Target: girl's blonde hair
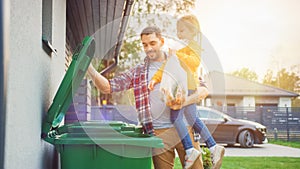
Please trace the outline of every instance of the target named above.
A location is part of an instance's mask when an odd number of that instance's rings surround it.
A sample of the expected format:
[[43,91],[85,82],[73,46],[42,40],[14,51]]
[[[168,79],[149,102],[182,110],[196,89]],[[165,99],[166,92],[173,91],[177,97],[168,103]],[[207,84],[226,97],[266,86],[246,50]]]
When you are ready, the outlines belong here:
[[199,33],[200,33],[200,25],[196,16],[194,15],[186,15],[178,19],[177,24],[180,23],[181,23],[188,27],[188,29],[190,29],[195,35]]
[[193,34],[194,38],[194,40],[195,40],[199,43],[201,51],[202,49],[203,51],[202,46],[202,35],[199,22],[196,16],[191,14],[188,15],[182,16],[182,17],[178,19],[177,24],[177,26],[180,22],[181,23],[188,27],[188,29],[190,29]]

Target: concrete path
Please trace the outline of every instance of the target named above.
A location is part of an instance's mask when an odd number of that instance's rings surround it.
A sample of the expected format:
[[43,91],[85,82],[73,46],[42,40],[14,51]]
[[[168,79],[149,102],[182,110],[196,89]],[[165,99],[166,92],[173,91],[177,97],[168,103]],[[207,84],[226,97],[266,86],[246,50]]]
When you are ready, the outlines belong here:
[[241,156],[239,157],[246,156],[257,156],[257,157],[261,156],[268,157],[266,156],[281,157],[300,157],[300,149],[298,148],[292,148],[290,147],[277,145],[267,143],[269,144],[264,144],[256,145],[252,148],[240,148],[238,144],[232,147],[229,147],[225,146],[225,156]]

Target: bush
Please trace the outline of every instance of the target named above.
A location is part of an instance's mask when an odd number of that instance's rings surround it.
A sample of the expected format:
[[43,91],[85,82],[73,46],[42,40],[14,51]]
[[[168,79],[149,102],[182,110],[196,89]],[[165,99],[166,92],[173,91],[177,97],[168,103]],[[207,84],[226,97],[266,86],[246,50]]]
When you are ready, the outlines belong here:
[[204,169],[211,169],[212,167],[212,163],[211,154],[210,150],[206,147],[202,147],[201,150],[202,148],[202,155],[203,165]]

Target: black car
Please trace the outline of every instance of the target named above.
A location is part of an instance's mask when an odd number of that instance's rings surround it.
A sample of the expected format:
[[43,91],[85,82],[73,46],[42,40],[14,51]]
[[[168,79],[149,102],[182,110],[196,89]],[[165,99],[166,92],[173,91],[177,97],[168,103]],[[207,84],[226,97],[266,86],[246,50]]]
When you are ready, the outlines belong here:
[[217,110],[209,108],[199,106],[197,109],[198,117],[205,123],[212,135],[216,142],[224,144],[233,145],[238,142],[241,146],[241,147],[250,148],[255,144],[260,144],[267,143],[266,132],[266,127],[259,123],[247,120],[236,119],[229,116]]

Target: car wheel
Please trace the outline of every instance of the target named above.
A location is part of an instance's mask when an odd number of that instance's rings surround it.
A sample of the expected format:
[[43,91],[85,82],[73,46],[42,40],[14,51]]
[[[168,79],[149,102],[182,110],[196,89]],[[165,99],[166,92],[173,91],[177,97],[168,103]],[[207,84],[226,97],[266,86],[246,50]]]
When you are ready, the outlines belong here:
[[253,147],[254,141],[254,137],[251,131],[247,130],[242,131],[239,135],[239,142],[241,146],[242,147],[246,148],[250,148]]

